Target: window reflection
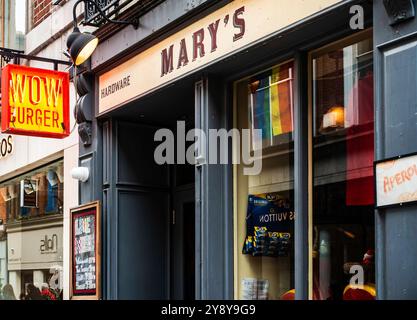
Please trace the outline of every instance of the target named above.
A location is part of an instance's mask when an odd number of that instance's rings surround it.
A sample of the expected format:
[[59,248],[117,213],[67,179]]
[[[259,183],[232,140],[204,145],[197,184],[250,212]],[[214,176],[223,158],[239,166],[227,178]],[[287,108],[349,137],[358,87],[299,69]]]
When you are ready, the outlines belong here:
[[262,135],[258,142],[252,134],[252,150],[262,149],[262,172],[258,175],[243,175],[243,165],[235,165],[235,263],[236,267],[235,280],[236,299],[263,300],[272,300],[285,299],[294,295],[294,221],[293,150],[292,142],[293,124],[293,61],[273,67],[269,70],[240,81],[235,85],[236,107],[235,120],[238,129],[262,129]]
[[[373,66],[373,49],[372,38],[362,38],[332,45],[313,55],[313,98],[314,126],[313,155],[314,159],[313,240],[313,277],[314,299],[332,300],[375,299],[374,236],[374,185],[373,181],[374,133]],[[364,279],[357,279],[356,283],[363,284],[361,288],[349,284],[358,269],[363,270]]]
[[63,234],[63,191],[64,181],[62,160],[54,163],[0,184],[0,299],[11,300],[57,300],[62,299],[62,288]]

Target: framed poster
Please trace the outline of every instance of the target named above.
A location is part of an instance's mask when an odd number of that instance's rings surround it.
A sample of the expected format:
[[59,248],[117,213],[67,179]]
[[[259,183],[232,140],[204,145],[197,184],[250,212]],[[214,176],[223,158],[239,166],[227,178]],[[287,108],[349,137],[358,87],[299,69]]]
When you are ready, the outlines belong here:
[[414,153],[387,159],[375,162],[374,170],[375,170],[376,207],[381,208],[395,206],[400,206],[417,202],[417,154]]
[[97,201],[74,208],[70,210],[70,268],[70,299],[77,300],[97,300],[101,298],[101,236],[100,232],[101,228],[100,221],[100,203]]

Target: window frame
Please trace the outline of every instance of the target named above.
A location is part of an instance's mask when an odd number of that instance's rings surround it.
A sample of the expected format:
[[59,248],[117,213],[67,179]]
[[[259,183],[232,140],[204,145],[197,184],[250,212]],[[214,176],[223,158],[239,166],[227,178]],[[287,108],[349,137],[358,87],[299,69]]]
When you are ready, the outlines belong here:
[[307,105],[308,109],[308,174],[308,258],[308,299],[313,301],[313,287],[314,279],[313,266],[314,220],[314,205],[313,201],[314,189],[314,167],[313,162],[315,132],[314,131],[315,127],[314,123],[316,119],[316,114],[314,109],[313,78],[313,62],[314,58],[333,49],[342,47],[340,45],[348,46],[366,39],[371,38],[373,39],[373,27],[369,27],[361,31],[348,35],[336,37],[333,41],[328,41],[324,44],[310,48],[307,53],[307,63],[308,67],[307,82],[308,89],[307,93],[308,99]]

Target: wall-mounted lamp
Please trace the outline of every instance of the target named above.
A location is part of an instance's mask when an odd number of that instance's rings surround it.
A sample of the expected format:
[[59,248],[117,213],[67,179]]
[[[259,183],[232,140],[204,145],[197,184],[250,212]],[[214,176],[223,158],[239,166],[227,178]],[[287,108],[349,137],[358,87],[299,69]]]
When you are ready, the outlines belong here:
[[71,58],[74,64],[78,66],[86,61],[92,54],[96,48],[98,44],[98,38],[91,34],[85,33],[81,33],[78,27],[74,27],[74,29],[67,39],[67,47]]
[[89,169],[86,167],[76,167],[71,170],[71,177],[82,182],[86,182],[89,178]]
[[79,0],[74,4],[73,11],[73,24],[74,28],[72,33],[68,36],[67,41],[67,48],[73,62],[77,66],[85,62],[92,55],[98,44],[98,38],[92,34],[83,32],[81,33],[77,25],[76,9],[79,4],[83,2],[85,6],[89,3],[94,5],[99,13],[107,22],[116,24],[133,25],[135,29],[138,27],[139,23],[137,19],[130,21],[125,21],[115,20],[109,19],[96,2],[91,0]]

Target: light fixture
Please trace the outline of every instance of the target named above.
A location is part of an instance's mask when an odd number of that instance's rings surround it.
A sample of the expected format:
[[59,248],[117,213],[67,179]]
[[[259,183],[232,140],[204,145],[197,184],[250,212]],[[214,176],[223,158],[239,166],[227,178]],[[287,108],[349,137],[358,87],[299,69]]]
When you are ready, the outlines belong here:
[[85,62],[91,56],[98,44],[98,38],[91,34],[87,33],[81,33],[77,26],[70,35],[67,40],[67,47],[72,60],[77,66]]
[[86,167],[76,167],[71,170],[71,174],[72,178],[78,180],[82,182],[86,182],[89,178],[89,169]]
[[76,9],[79,3],[83,2],[85,6],[89,3],[94,5],[103,18],[108,22],[118,24],[133,25],[136,29],[138,26],[138,20],[130,21],[122,21],[109,19],[96,2],[91,0],[78,0],[73,7],[73,24],[74,28],[72,33],[68,36],[67,41],[67,49],[71,58],[73,62],[76,66],[80,65],[90,58],[97,46],[99,41],[97,37],[90,33],[81,33],[77,25],[77,20]]
[[334,128],[343,128],[345,119],[344,107],[339,105],[336,105],[332,107],[323,115],[322,129]]

